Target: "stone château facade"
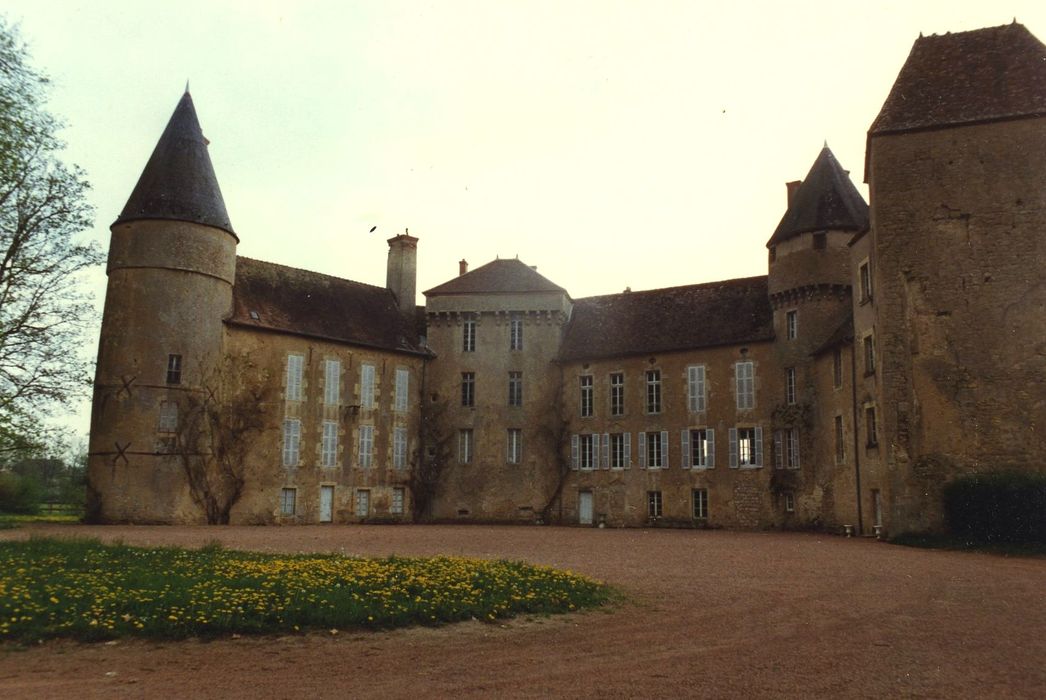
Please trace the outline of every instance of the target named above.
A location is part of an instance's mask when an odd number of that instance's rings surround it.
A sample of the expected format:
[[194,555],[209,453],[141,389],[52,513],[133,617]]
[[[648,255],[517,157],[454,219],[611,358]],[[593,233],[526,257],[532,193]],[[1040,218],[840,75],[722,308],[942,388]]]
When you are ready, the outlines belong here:
[[868,136],[865,170],[870,208],[826,145],[803,181],[788,183],[786,212],[769,240],[767,276],[578,299],[519,260],[495,260],[425,292],[426,305],[415,308],[418,239],[405,234],[391,239],[386,289],[241,257],[188,92],[181,100],[112,232],[108,284],[95,386],[89,469],[90,516],[102,522],[348,522],[416,519],[733,527],[884,527],[893,532],[940,527],[939,487],[958,474],[998,468],[1043,469],[1046,446],[1046,117],[1046,47],[1021,25],[918,38]]

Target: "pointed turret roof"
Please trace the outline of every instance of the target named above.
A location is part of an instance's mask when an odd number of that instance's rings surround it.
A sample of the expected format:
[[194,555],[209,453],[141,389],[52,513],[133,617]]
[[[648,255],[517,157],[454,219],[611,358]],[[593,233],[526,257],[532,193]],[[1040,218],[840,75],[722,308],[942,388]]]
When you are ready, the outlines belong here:
[[424,292],[425,296],[452,294],[495,293],[547,292],[565,292],[565,290],[538,273],[535,269],[516,259],[497,259],[476,269]]
[[868,206],[851,180],[847,171],[842,168],[826,144],[796,192],[767,246],[775,245],[802,233],[816,231],[837,230],[858,232],[867,228],[869,220]]
[[179,220],[207,225],[222,229],[235,236],[207,150],[208,141],[203,136],[190,94],[187,90],[180,100],[116,223],[145,219]]
[[1046,115],[1046,46],[1022,25],[1015,22],[1008,25],[943,35],[919,36],[868,134],[875,135],[1025,117]]

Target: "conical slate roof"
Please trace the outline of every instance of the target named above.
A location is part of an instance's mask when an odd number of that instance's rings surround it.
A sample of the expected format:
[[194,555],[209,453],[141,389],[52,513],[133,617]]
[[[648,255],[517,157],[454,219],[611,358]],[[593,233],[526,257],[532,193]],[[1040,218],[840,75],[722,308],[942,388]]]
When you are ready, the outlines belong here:
[[476,269],[424,292],[425,296],[451,294],[543,292],[565,292],[565,290],[541,275],[535,269],[516,259],[497,259]]
[[840,165],[826,144],[795,194],[787,210],[767,245],[772,246],[802,233],[828,230],[861,231],[867,228],[869,221],[868,206],[845,171]]
[[235,236],[207,150],[207,142],[203,135],[190,94],[187,90],[179,102],[116,223],[145,219],[160,219],[186,221],[220,228]]

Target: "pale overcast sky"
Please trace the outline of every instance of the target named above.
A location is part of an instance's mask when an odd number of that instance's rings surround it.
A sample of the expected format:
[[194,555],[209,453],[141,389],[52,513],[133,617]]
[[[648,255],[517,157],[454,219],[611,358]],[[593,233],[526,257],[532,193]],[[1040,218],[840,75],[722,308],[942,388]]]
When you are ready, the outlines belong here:
[[[803,178],[826,140],[867,198],[862,179],[866,133],[918,34],[954,32],[1018,21],[1046,39],[1046,1],[739,2],[600,1],[278,2],[259,0],[105,1],[5,0],[1,13],[20,26],[35,64],[54,79],[50,109],[66,120],[67,159],[87,169],[97,213],[91,236],[108,247],[108,226],[119,214],[188,80],[242,255],[384,285],[386,239],[406,229],[419,238],[419,293],[454,276],[461,257],[475,267],[494,258],[518,256],[577,297],[766,274],[766,242],[784,212],[786,181]],[[85,434],[88,420],[84,403],[72,425]],[[104,271],[94,279],[99,310],[104,292]],[[95,338],[84,351],[93,357]]]

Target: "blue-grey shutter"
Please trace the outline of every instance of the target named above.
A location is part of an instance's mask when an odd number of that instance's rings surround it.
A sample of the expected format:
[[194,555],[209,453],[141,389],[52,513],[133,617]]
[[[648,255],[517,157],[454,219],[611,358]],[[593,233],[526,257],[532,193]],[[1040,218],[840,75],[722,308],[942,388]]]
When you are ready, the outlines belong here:
[[706,463],[707,468],[715,468],[715,448],[714,429],[706,429],[705,433],[706,435],[707,448]]
[[698,366],[690,366],[687,368],[688,380],[688,408],[690,412],[696,412],[699,410],[698,405],[697,378]]
[[730,452],[729,463],[730,468],[738,468],[738,456],[737,433],[736,428],[729,428],[729,448]]
[[661,467],[667,469],[669,466],[669,456],[668,435],[668,431],[661,431],[660,442],[661,440]]
[[646,433],[641,431],[638,434],[639,467],[645,469],[647,465],[646,438]]
[[[602,469],[610,469],[610,456],[609,437],[609,433],[604,433],[602,437]],[[598,440],[598,434],[594,438]]]
[[706,372],[706,367],[703,365],[697,367],[697,411],[702,412],[706,410],[705,392]]
[[792,428],[792,458],[791,468],[796,469],[800,469],[800,453],[801,453],[799,437],[799,428]]
[[774,452],[774,465],[776,469],[784,469],[784,448],[783,431],[778,430],[773,432]]
[[628,469],[631,465],[631,433],[623,433],[624,445],[624,453],[623,457],[624,463],[624,468]]
[[579,467],[579,436],[576,434],[571,434],[571,469],[577,470]]
[[690,431],[684,428],[681,432],[681,467],[684,469],[689,469],[691,465],[690,448]]
[[754,462],[756,466],[763,466],[763,439],[762,428],[757,426],[754,431],[755,435],[754,455],[755,457]]

